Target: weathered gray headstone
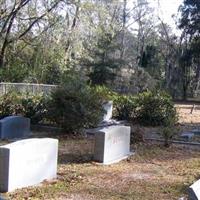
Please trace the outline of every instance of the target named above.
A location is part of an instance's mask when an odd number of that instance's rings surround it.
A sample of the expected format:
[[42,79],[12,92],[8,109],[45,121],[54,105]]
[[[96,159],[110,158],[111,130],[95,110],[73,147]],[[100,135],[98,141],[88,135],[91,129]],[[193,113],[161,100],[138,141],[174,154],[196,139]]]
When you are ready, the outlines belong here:
[[199,135],[200,137],[200,129],[195,129],[190,132],[194,133],[195,135]]
[[27,139],[8,144],[0,147],[0,192],[9,192],[19,188],[35,185],[45,180],[51,179],[56,177],[57,171],[58,142],[58,139],[44,138],[40,139],[36,138],[37,139]]
[[187,140],[191,140],[194,136],[194,133],[190,132],[184,132],[179,136],[182,138]]
[[104,164],[109,164],[114,163],[126,158],[130,155],[130,133],[131,131],[129,126],[123,126],[117,125],[119,126],[111,126],[105,127],[101,129],[97,129],[95,135],[95,141],[94,158],[95,160],[100,162]]
[[0,139],[7,139],[22,138],[30,136],[30,120],[31,119],[20,116],[8,116],[10,117],[6,117],[0,120]]
[[189,195],[189,200],[200,200],[200,180],[197,181],[189,187],[189,193],[188,191]]

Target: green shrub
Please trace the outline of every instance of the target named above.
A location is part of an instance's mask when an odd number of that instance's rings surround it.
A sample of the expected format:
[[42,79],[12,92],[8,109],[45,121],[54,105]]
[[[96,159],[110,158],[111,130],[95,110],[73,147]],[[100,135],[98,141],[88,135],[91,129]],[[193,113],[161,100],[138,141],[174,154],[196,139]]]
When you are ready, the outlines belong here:
[[103,103],[107,102],[108,101],[113,101],[117,95],[117,93],[111,90],[107,87],[105,86],[101,86],[100,85],[92,87],[93,91],[98,97],[102,102]]
[[118,93],[110,91],[109,89],[103,86],[97,86],[95,89],[99,96],[98,98],[108,101],[108,100],[112,100],[114,105],[113,112],[113,117],[119,120],[125,120],[133,122],[137,122],[143,125],[148,125],[155,126],[159,125],[166,126],[170,126],[175,124],[177,120],[177,115],[171,97],[167,93],[158,91],[159,92],[144,92],[134,96],[118,94]]
[[47,110],[47,97],[42,94],[35,95],[31,94],[25,94],[27,95],[22,95],[21,102],[22,105],[24,109],[24,111],[23,115],[26,117],[30,118],[32,124],[36,124],[43,120],[46,116]]
[[35,124],[39,122],[45,117],[46,111],[46,99],[42,94],[38,95],[28,94],[23,94],[18,92],[12,91],[8,92],[10,93],[5,94],[0,97],[0,116],[2,117],[12,115],[19,115],[30,118],[31,119],[31,123]]
[[124,120],[131,121],[135,119],[136,117],[137,103],[136,99],[137,100],[134,96],[122,95],[118,95],[120,94],[113,96],[114,104],[113,116],[117,119],[120,120]]
[[174,125],[177,121],[177,113],[171,98],[167,93],[158,91],[156,92],[144,92],[138,95],[138,98],[137,103],[138,101],[137,120],[142,124],[147,125],[158,126],[156,125],[170,126]]
[[13,91],[11,91],[5,94],[0,97],[0,116],[2,117],[12,115],[22,115],[22,114],[24,111],[24,109],[22,105],[21,104],[21,98],[19,94]]
[[102,102],[102,104],[108,101],[113,101],[113,118],[115,118],[119,120],[125,120],[129,121],[135,118],[137,106],[136,99],[134,96],[129,95],[125,95],[119,94],[115,92],[104,86],[96,86],[94,87],[93,88],[95,93],[97,93],[98,97]]
[[161,135],[163,136],[164,140],[164,145],[165,147],[169,147],[170,145],[170,140],[172,140],[172,139],[175,134],[174,129],[175,131],[174,127],[166,126],[168,127],[163,127],[161,131]]
[[65,131],[73,133],[82,129],[85,128],[96,126],[100,120],[102,116],[103,111],[101,101],[98,96],[91,87],[88,86],[84,81],[80,80],[77,77],[73,79],[66,80],[64,84],[57,88],[52,92],[48,107],[50,108],[48,113],[49,119],[65,129]]

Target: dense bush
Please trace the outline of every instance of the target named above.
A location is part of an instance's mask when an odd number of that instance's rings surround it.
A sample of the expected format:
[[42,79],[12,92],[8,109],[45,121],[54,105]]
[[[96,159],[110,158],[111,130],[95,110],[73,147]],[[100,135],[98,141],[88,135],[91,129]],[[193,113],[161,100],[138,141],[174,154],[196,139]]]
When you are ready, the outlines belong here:
[[103,103],[110,101],[113,101],[118,95],[117,93],[109,89],[109,88],[105,86],[101,86],[97,85],[99,86],[93,86],[92,89],[94,92],[102,102]]
[[113,96],[114,106],[113,115],[116,119],[120,120],[124,120],[131,121],[135,119],[136,118],[137,104],[137,98],[133,96],[123,95],[118,95],[120,94]]
[[158,126],[156,125],[170,126],[176,123],[177,119],[176,109],[175,108],[172,101],[171,97],[166,93],[157,91],[158,92],[144,92],[138,95],[137,99],[138,97],[137,103],[138,101],[137,120],[142,124],[147,125]]
[[102,104],[109,101],[113,101],[113,118],[115,118],[119,120],[128,120],[128,121],[132,120],[135,116],[137,107],[137,103],[136,102],[137,98],[135,96],[118,94],[118,93],[115,92],[104,86],[96,86],[92,88],[94,89],[94,91],[98,96],[98,97],[102,102]]
[[46,98],[41,93],[40,95],[26,94],[18,93],[14,91],[10,91],[9,93],[5,94],[0,97],[0,115],[1,117],[13,115],[19,115],[23,116],[28,117],[31,119],[31,123],[34,124],[38,123],[39,122],[45,117],[46,109]]
[[76,79],[70,79],[72,80],[67,79],[64,84],[56,89],[52,92],[48,107],[49,107],[48,115],[49,119],[57,124],[63,128],[68,132],[73,133],[82,129],[85,128],[96,126],[100,120],[102,116],[103,109],[102,108],[102,103],[98,96],[91,87],[89,87],[84,81]]
[[114,110],[113,114],[116,119],[123,120],[127,120],[133,122],[137,122],[143,125],[148,125],[155,126],[159,125],[166,126],[170,126],[175,124],[177,120],[177,117],[176,110],[174,106],[171,98],[167,93],[157,91],[159,92],[144,92],[134,96],[126,95],[122,95],[116,94],[112,96],[112,100],[114,101]]
[[36,124],[41,121],[45,118],[46,118],[47,108],[47,102],[48,98],[45,96],[41,94],[37,95],[33,95],[34,94],[30,95],[23,95],[21,99],[21,103],[23,108],[24,108],[24,113],[22,114],[26,117],[30,118],[32,124]]
[[144,92],[134,96],[130,95],[124,95],[114,92],[103,86],[96,86],[95,89],[99,96],[98,98],[105,100],[105,101],[112,100],[114,104],[113,117],[119,120],[125,120],[133,122],[137,122],[143,125],[148,125],[155,126],[159,125],[164,126],[172,126],[176,123],[177,119],[176,109],[175,108],[171,97],[165,92],[160,91],[152,92]]
[[2,95],[0,98],[0,116],[2,117],[12,115],[18,115],[23,113],[24,111],[24,109],[21,104],[21,98],[16,92],[12,91],[11,91],[6,94]]
[[[104,111],[102,107],[102,104],[110,100],[114,102],[113,117],[119,120],[126,120],[132,122],[137,122],[142,125],[147,125],[156,126],[158,125],[169,128],[174,127],[177,120],[176,110],[175,109],[171,97],[167,94],[163,92],[144,92],[134,96],[124,95],[118,94],[103,86],[91,87],[81,80],[76,76],[71,76],[71,78],[67,77],[66,81],[63,81],[63,84],[55,89],[49,97],[42,95],[25,94],[17,93],[12,91],[0,97],[0,117],[12,115],[21,115],[30,118],[33,125],[45,120],[52,122],[64,128],[68,132],[76,132],[83,128],[95,127],[102,118]],[[162,136],[169,136],[168,131],[164,131]]]

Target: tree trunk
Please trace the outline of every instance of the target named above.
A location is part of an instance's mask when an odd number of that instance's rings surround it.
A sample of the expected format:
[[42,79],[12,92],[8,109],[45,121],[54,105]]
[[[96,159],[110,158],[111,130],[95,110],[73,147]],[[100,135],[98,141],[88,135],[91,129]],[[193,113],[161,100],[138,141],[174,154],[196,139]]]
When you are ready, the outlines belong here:
[[4,64],[4,56],[2,55],[0,55],[0,69],[2,69]]
[[197,65],[196,74],[195,78],[195,82],[196,86],[195,84],[194,94],[198,94],[200,82],[200,61]]
[[0,68],[1,70],[4,66],[4,63],[5,53],[7,46],[7,41],[4,41],[4,43],[0,52]]
[[122,34],[121,49],[120,58],[123,59],[124,58],[125,48],[125,36],[126,22],[127,20],[126,19],[127,15],[126,17],[127,13],[126,15],[127,0],[124,0],[123,5],[124,3],[123,8],[123,21]]
[[187,88],[188,88],[186,84],[184,84],[183,87],[183,98],[182,96],[183,100],[187,100]]

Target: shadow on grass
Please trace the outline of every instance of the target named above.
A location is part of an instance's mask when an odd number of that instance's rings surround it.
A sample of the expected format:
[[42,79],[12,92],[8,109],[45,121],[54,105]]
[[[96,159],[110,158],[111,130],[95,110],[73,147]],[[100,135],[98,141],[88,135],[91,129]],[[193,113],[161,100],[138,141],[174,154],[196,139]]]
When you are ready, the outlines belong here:
[[199,122],[195,122],[187,123],[183,122],[185,123],[180,123],[181,126],[187,126],[192,128],[192,130],[195,126],[195,129],[200,129],[200,120]]
[[93,154],[88,153],[84,154],[80,154],[66,153],[67,154],[63,154],[59,155],[58,162],[60,164],[71,164],[69,163],[78,164],[88,163],[91,162],[93,159]]
[[194,164],[198,165],[198,164],[197,160],[195,163],[194,159],[199,159],[200,157],[199,147],[198,149],[191,149],[188,147],[180,146],[178,147],[174,145],[172,145],[168,148],[165,147],[161,144],[155,144],[148,142],[150,143],[144,143],[137,146],[136,155],[133,157],[132,162],[136,162],[137,160],[142,161],[140,160],[144,160],[144,162],[152,161],[152,162],[156,161],[163,162],[180,161],[185,162],[187,163],[192,161],[193,159]]

